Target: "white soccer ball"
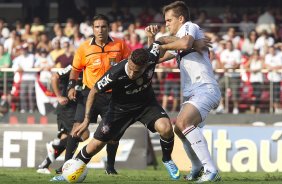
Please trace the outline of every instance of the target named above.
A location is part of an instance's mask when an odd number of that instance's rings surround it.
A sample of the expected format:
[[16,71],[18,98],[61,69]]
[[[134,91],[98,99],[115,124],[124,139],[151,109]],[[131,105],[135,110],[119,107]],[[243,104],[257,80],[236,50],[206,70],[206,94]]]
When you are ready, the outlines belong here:
[[62,174],[66,181],[70,183],[79,183],[83,182],[87,175],[88,171],[87,167],[85,163],[79,159],[75,158],[76,159],[71,159],[64,163],[62,170]]

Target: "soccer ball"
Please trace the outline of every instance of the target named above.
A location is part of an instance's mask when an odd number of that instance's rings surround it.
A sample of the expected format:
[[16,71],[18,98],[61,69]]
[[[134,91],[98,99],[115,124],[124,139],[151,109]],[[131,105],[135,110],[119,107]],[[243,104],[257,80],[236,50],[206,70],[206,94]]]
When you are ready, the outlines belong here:
[[78,183],[83,182],[87,175],[88,171],[87,167],[85,163],[79,159],[75,158],[76,159],[71,159],[64,163],[64,164],[62,168],[62,174],[65,180],[70,183]]

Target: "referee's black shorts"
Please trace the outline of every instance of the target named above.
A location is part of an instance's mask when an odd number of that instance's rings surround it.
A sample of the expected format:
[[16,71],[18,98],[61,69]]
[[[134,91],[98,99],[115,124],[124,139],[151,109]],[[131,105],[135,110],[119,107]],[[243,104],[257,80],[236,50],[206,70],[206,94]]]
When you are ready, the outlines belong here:
[[99,125],[94,134],[94,138],[101,141],[106,142],[113,140],[114,141],[119,141],[128,127],[134,123],[138,121],[145,125],[151,132],[156,132],[155,127],[155,123],[158,119],[163,118],[169,118],[165,111],[159,104],[157,101],[151,101],[151,102],[137,109],[133,110],[125,110],[115,105],[110,105],[106,116]]
[[[104,119],[107,111],[111,96],[111,93],[105,93],[99,94],[100,93],[96,94],[94,102],[91,108],[91,117],[90,122],[92,123],[96,123],[98,115],[100,115],[102,119]],[[75,114],[75,119],[74,117],[75,122],[77,122],[82,123],[84,119],[85,115],[85,110],[87,98],[90,91],[90,89],[88,88],[84,88],[81,93],[81,97],[78,99],[77,100],[77,106]]]
[[71,132],[73,125],[77,104],[73,102],[72,102],[68,104],[63,106],[59,104],[58,103],[57,110],[57,116],[58,134],[58,138],[60,138],[63,133],[67,134]]

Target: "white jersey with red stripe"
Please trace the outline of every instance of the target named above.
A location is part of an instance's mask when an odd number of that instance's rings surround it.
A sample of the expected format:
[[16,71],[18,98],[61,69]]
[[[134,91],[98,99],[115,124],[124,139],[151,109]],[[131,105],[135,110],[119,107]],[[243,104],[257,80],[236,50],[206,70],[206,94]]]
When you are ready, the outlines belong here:
[[[214,76],[213,70],[209,57],[208,50],[202,51],[202,55],[195,51],[190,52],[187,55],[183,56],[179,62],[179,66],[181,74],[181,83],[183,92],[183,96],[189,96],[191,92],[191,91],[200,86],[203,84],[211,84],[218,85],[218,84]],[[191,21],[187,22],[180,28],[175,36],[181,38],[187,35],[193,36],[194,40],[198,40],[204,38],[204,33],[202,29],[196,24],[192,23]],[[178,56],[182,51],[170,51],[171,54]]]

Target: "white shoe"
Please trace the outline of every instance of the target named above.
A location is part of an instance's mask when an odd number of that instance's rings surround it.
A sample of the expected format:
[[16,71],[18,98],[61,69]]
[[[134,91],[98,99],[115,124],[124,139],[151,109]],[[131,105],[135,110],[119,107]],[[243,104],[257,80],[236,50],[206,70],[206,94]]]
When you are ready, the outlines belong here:
[[51,174],[50,170],[47,168],[39,168],[38,170],[37,168],[37,173],[44,174]]
[[207,170],[196,182],[197,183],[212,182],[217,182],[221,180],[221,178],[218,171],[215,173],[211,173],[211,172]]
[[233,108],[233,114],[239,114],[239,112],[238,108]]
[[51,143],[46,143],[46,147],[48,156],[51,162],[54,162],[55,158],[55,150],[52,145],[53,143],[53,141],[49,142]]

